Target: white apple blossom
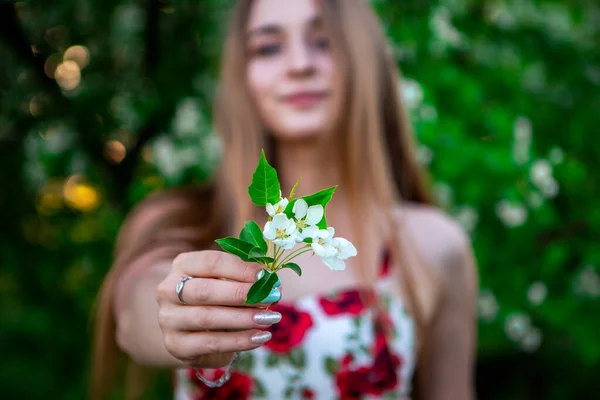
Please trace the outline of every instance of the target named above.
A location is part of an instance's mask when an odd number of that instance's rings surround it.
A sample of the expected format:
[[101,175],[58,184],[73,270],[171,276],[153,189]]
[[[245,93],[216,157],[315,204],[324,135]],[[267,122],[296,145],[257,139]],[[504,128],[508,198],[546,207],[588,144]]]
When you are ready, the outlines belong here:
[[331,242],[334,234],[334,228],[330,227],[326,230],[320,229],[312,237],[313,240],[311,244],[311,247],[315,254],[322,258],[331,257],[337,253],[337,249],[333,247]]
[[287,218],[285,214],[280,213],[275,215],[272,220],[266,223],[263,232],[265,239],[273,241],[277,246],[285,250],[290,250],[295,246],[296,240],[295,242],[296,225],[294,221]]
[[312,248],[315,253],[320,256],[324,264],[334,271],[341,271],[345,269],[345,264],[344,260],[357,255],[357,250],[351,242],[344,238],[334,238],[334,228],[329,227],[327,230],[319,230],[313,239]]
[[289,202],[287,198],[282,198],[279,202],[275,204],[267,203],[266,208],[266,210],[269,215],[269,216],[274,217],[275,215],[283,213]]
[[296,220],[297,233],[296,236],[296,241],[301,242],[307,237],[313,238],[319,230],[316,224],[320,222],[324,214],[324,209],[322,205],[314,205],[309,207],[307,203],[304,199],[300,199],[295,202],[292,210],[294,213]]
[[325,265],[326,265],[333,270],[337,271],[341,271],[345,269],[345,264],[344,260],[357,255],[357,250],[351,242],[344,238],[338,237],[340,238],[333,238],[331,242],[331,246],[337,251],[335,255],[330,257],[326,257],[322,259]]

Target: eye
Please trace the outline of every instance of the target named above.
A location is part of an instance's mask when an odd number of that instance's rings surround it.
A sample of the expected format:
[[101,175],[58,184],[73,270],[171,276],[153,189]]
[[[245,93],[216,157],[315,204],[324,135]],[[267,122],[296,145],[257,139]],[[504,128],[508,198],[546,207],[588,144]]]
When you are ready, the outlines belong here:
[[262,57],[266,57],[274,55],[280,52],[281,48],[280,44],[275,43],[273,44],[269,44],[261,45],[256,47],[253,53],[258,56]]
[[319,37],[313,40],[313,46],[318,49],[321,50],[325,50],[329,49],[329,44],[330,46],[329,40],[328,38],[323,36],[324,37]]

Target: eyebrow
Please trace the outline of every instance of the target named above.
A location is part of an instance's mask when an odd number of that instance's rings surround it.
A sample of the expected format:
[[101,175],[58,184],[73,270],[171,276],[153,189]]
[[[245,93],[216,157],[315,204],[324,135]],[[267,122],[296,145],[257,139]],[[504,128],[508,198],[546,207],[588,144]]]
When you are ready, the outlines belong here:
[[[250,38],[254,36],[258,36],[262,34],[278,34],[282,32],[281,26],[273,23],[269,23],[249,30],[246,35],[247,38]],[[320,16],[315,16],[308,21],[307,25],[311,27],[322,27],[322,20]]]

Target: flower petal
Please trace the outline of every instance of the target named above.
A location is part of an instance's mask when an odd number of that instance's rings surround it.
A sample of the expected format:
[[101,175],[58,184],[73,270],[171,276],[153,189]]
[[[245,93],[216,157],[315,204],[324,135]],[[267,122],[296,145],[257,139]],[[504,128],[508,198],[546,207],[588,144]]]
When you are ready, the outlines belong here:
[[276,228],[275,230],[271,222],[267,222],[265,225],[263,233],[264,238],[268,240],[274,240],[276,236]]
[[324,209],[322,205],[316,205],[308,208],[307,214],[306,221],[308,225],[315,225],[320,222],[323,217],[324,213]]
[[339,251],[336,257],[344,260],[350,257],[353,257],[357,255],[357,251],[355,247],[351,242],[344,238],[340,237],[333,239],[332,245],[336,247]]
[[316,237],[327,241],[329,241],[331,238],[330,233],[326,230],[321,229],[317,232]]
[[292,220],[288,220],[288,224],[285,229],[285,231],[287,235],[292,235],[295,231],[296,233],[296,223]]
[[273,226],[273,228],[278,229],[286,229],[290,221],[285,214],[280,213],[273,216],[273,218],[271,222]]
[[285,250],[290,250],[295,246],[296,242],[294,237],[292,236],[293,237],[289,237],[282,239],[276,239],[273,241],[276,245]]
[[277,210],[279,213],[283,213],[285,210],[289,202],[287,198],[283,198],[278,204],[277,202]]
[[275,215],[275,210],[276,210],[274,205],[270,203],[267,203],[266,208],[267,213],[271,216],[271,217]]
[[295,202],[293,207],[292,210],[296,218],[296,219],[300,219],[304,218],[307,214],[308,206],[307,202],[303,199],[300,198]]
[[329,234],[328,238],[333,238],[335,233],[335,229],[333,227],[329,227],[328,226],[327,231]]
[[342,260],[336,257],[324,257],[326,258],[322,258],[323,263],[327,266],[332,270],[337,271],[343,271],[345,268],[345,262]]
[[314,252],[317,256],[324,257],[327,255],[326,250],[324,246],[316,242],[312,242],[314,243],[311,243],[311,247]]
[[315,226],[310,226],[303,228],[303,229],[301,234],[303,238],[310,238],[314,239],[319,231],[319,228]]
[[298,243],[303,242],[304,238],[303,234],[298,231],[296,231],[293,236],[295,238],[295,242]]

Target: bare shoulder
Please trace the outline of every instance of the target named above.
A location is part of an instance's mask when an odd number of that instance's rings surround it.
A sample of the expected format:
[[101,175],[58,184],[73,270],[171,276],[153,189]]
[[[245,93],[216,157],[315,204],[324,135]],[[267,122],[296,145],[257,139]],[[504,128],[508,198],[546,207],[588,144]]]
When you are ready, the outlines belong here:
[[425,261],[427,266],[432,269],[433,274],[441,279],[446,285],[457,286],[464,288],[471,287],[476,284],[476,269],[469,237],[459,224],[441,210],[432,206],[413,203],[406,203],[396,208],[396,214],[400,222],[401,236],[414,247]]

